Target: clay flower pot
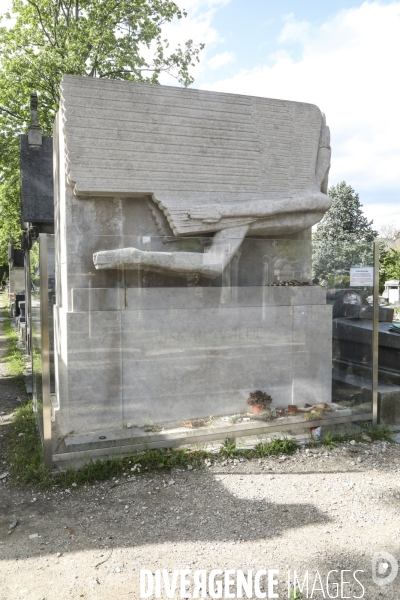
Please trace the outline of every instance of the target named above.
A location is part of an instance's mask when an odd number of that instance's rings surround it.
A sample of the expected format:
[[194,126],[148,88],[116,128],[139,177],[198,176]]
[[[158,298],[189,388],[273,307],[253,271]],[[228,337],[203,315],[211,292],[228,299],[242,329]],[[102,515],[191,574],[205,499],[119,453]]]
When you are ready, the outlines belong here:
[[255,414],[260,414],[264,410],[266,410],[259,406],[253,405],[252,408],[252,413]]
[[289,416],[296,416],[298,411],[298,409],[297,405],[288,405],[288,410]]

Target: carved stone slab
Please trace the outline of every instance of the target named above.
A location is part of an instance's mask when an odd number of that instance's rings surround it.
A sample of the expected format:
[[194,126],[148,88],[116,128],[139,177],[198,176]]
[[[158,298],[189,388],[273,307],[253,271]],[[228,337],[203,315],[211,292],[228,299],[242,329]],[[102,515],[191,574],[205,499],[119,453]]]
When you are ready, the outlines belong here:
[[329,132],[320,109],[311,104],[138,83],[69,76],[64,76],[61,85],[61,109],[68,181],[77,196],[119,196],[150,195],[163,211],[175,235],[199,234],[248,225],[250,233],[271,235],[305,230],[320,219],[331,203],[325,193],[330,162]]
[[53,173],[53,139],[50,137],[43,137],[41,146],[29,146],[27,135],[21,135],[20,140],[21,148],[20,152],[21,162],[21,207],[22,219],[24,222],[39,223],[54,223]]

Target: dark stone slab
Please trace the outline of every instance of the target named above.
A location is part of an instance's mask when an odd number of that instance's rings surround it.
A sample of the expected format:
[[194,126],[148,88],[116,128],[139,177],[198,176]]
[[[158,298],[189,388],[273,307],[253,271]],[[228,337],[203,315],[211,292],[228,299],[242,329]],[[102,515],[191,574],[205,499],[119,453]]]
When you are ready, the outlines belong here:
[[[389,307],[383,307],[379,306],[379,322],[387,322],[391,323],[393,321],[394,313],[394,309]],[[364,319],[373,320],[373,306],[369,305],[362,309],[360,314],[360,318]]]
[[24,267],[24,251],[20,249],[14,249],[13,252],[13,267]]
[[[367,407],[371,402],[369,410],[372,410],[372,383],[371,376],[366,376],[351,374],[335,369],[332,374],[333,392],[333,397],[335,397],[335,390],[340,389],[343,399],[343,393],[347,389],[349,398],[354,397],[354,394],[358,394],[361,403],[360,410],[362,406]],[[378,381],[378,395],[379,413],[381,422],[388,424],[393,424],[400,423],[400,386],[394,384]]]
[[[340,318],[333,320],[333,359],[339,363],[351,367],[352,372],[359,372],[364,374],[372,368],[372,335],[373,325],[372,321],[364,319],[350,319]],[[400,335],[389,330],[391,322],[379,322],[379,379],[384,382],[400,385]]]
[[[363,319],[351,320],[342,318],[344,319],[334,319],[334,335],[336,330],[336,335],[341,339],[354,340],[366,343],[372,343],[372,335],[373,325],[372,321]],[[386,347],[400,350],[400,335],[390,331],[391,322],[379,322],[379,347]]]
[[42,137],[42,146],[28,146],[28,135],[20,135],[20,142],[21,184],[21,213],[23,222],[38,223],[54,223],[54,218],[53,171],[53,137]]

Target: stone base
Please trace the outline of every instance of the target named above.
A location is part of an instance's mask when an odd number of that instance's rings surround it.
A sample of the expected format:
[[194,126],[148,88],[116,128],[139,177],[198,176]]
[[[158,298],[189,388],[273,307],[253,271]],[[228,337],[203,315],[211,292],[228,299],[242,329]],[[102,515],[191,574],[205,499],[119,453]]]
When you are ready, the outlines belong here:
[[325,291],[319,287],[278,288],[274,287],[206,288],[177,288],[115,289],[102,297],[102,290],[73,290],[72,302],[75,312],[57,311],[65,329],[64,347],[58,358],[59,389],[63,391],[58,400],[62,417],[69,431],[82,433],[110,427],[122,427],[128,423],[138,427],[148,424],[178,422],[201,417],[232,415],[250,410],[246,402],[251,391],[260,389],[272,395],[274,406],[301,405],[331,401],[331,307],[325,304]]
[[[130,446],[147,447],[173,447],[192,444],[207,440],[222,440],[227,437],[238,438],[259,435],[265,435],[281,430],[293,432],[305,432],[310,439],[310,425],[317,425],[319,420],[313,422],[305,420],[303,412],[293,417],[282,417],[266,422],[262,422],[251,419],[237,423],[232,423],[218,417],[211,423],[203,427],[185,427],[178,424],[166,428],[158,432],[146,432],[138,428],[109,429],[81,434],[73,434],[67,435],[55,453],[65,453],[86,452],[102,448],[106,454],[108,450]],[[353,418],[356,412],[333,404],[331,409],[324,414],[325,422],[331,419],[333,423],[338,419]]]
[[[339,387],[342,394],[348,394],[349,399],[356,394],[358,395],[357,405],[361,407],[369,406],[372,413],[372,382],[370,378],[355,375],[336,370],[333,373],[333,395],[335,398]],[[400,423],[400,386],[380,381],[378,383],[378,401],[380,422],[388,425],[393,424]]]

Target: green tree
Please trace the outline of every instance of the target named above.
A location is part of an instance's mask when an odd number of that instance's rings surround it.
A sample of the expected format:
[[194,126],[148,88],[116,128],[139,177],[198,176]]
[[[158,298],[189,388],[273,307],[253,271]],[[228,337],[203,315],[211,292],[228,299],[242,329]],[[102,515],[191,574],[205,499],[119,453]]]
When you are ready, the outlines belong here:
[[80,75],[154,83],[158,83],[160,74],[167,73],[186,86],[193,82],[189,69],[197,62],[203,45],[195,46],[191,40],[171,51],[168,42],[162,35],[162,28],[165,23],[185,17],[187,13],[169,0],[13,0],[12,15],[7,14],[1,19],[0,36],[0,264],[6,262],[7,245],[10,231],[15,237],[19,230],[19,134],[25,133],[29,122],[29,95],[36,90],[39,96],[39,119],[44,135],[50,135],[59,99],[59,84],[63,74]]
[[394,280],[400,280],[400,249],[391,248],[391,249],[381,252],[380,265],[379,281],[380,285],[380,293],[382,293],[384,289],[384,285],[385,281]]
[[373,221],[369,221],[363,214],[359,196],[350,185],[343,181],[329,188],[328,193],[332,201],[331,207],[319,224],[312,239],[313,257],[313,271],[315,276],[329,280],[333,277],[344,278],[349,275],[350,266],[363,266],[372,265],[372,243],[378,234],[372,227]]

